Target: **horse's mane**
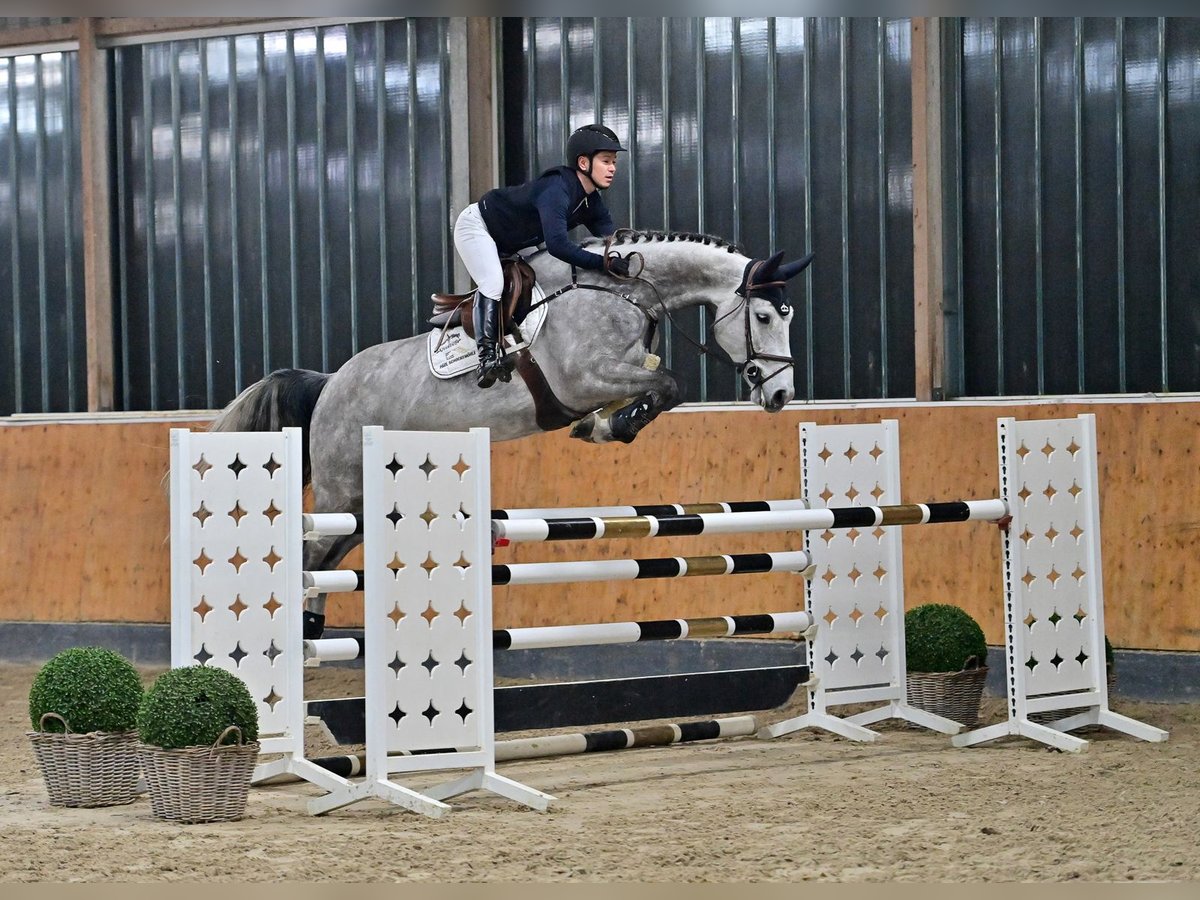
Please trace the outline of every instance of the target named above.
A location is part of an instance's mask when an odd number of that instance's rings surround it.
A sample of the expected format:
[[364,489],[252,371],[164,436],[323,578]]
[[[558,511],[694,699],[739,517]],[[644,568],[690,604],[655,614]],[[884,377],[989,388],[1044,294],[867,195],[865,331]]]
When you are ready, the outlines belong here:
[[[725,249],[730,253],[739,253],[745,255],[741,247],[723,238],[708,234],[691,232],[673,232],[654,230],[619,229],[613,237],[613,245],[626,245],[644,242],[683,242],[696,243]],[[603,238],[589,238],[583,242],[583,246],[592,246],[603,243]]]

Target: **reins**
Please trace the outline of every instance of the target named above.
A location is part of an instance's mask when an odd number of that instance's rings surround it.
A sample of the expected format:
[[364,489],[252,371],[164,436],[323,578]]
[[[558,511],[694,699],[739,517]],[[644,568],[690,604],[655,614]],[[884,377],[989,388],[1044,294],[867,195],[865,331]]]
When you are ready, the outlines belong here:
[[[737,364],[720,346],[711,346],[695,339],[677,323],[655,284],[642,276],[645,266],[645,257],[638,250],[632,250],[623,256],[612,249],[622,235],[638,233],[631,229],[619,229],[604,240],[605,273],[622,282],[639,282],[646,285],[654,295],[655,304],[672,326],[672,333],[678,333],[702,354],[711,356],[744,374],[750,362],[753,349],[748,310],[746,317],[747,363]],[[547,295],[531,306],[531,310],[576,289],[588,289],[612,294],[638,308],[650,321],[650,331],[646,338],[648,342],[659,322],[651,310],[641,304],[633,294],[604,285],[579,283],[577,268],[572,264],[570,283]],[[609,267],[609,260],[615,257],[624,259],[631,264],[636,259],[639,265],[637,271],[625,277],[612,272]],[[720,316],[713,323],[714,328],[728,317],[744,309],[748,303],[749,293],[740,286],[735,293],[742,297],[742,302]],[[783,286],[784,282],[771,282],[754,288]],[[773,360],[782,360],[785,358],[771,355],[760,355]],[[762,261],[756,261],[750,273],[755,272]],[[768,377],[774,377],[785,365]],[[787,366],[793,362],[789,356]],[[747,277],[743,285],[750,283]],[[761,379],[759,385],[769,379]]]

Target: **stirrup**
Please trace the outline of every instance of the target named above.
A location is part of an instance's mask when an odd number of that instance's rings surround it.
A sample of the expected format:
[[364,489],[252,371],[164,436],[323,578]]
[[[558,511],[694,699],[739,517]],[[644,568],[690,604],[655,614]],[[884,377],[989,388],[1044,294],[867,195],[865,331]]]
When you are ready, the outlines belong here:
[[476,385],[481,389],[491,388],[497,380],[507,383],[511,381],[511,368],[507,363],[507,356],[498,356],[489,361],[485,361],[482,357],[476,373]]
[[508,383],[511,381],[511,374],[508,369],[501,365],[488,367],[487,371],[477,373],[476,378],[477,387],[481,389],[486,389],[492,387],[497,381]]

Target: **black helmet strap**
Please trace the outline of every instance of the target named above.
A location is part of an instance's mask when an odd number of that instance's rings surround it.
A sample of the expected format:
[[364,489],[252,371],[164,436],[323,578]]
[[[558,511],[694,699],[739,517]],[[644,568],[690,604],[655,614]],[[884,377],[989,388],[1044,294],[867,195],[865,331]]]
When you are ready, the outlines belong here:
[[593,185],[596,190],[600,191],[607,190],[595,182],[592,176],[592,168],[594,160],[594,156],[603,150],[598,150],[588,154],[579,154],[580,157],[586,155],[588,160],[588,165],[586,169],[579,168],[578,163],[578,155],[573,161],[573,167],[575,171],[585,176]]

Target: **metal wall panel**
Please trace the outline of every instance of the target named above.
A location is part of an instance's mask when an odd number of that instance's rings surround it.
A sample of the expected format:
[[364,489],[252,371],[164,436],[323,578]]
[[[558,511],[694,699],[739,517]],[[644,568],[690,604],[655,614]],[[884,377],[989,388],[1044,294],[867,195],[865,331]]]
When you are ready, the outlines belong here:
[[69,412],[87,409],[87,386],[82,253],[77,55],[57,52],[0,58],[0,416],[18,412]]
[[1200,318],[1196,298],[1200,283],[1200,260],[1195,252],[1195,223],[1200,213],[1196,146],[1200,145],[1200,20],[1181,18],[962,19],[950,79],[959,105],[958,214],[960,317],[949,345],[960,347],[953,364],[957,394],[988,395],[1200,391]]
[[13,30],[36,27],[66,24],[73,20],[69,17],[0,17],[0,30]]
[[[118,405],[131,410],[218,406],[273,367],[293,365],[330,370],[361,347],[421,330],[426,295],[450,281],[447,19],[414,19],[124,47],[113,51]],[[799,398],[901,397],[913,394],[910,34],[905,18],[507,19],[502,26],[502,159],[509,184],[557,163],[570,128],[596,118],[614,126],[634,150],[609,198],[618,222],[636,227],[709,231],[738,241],[758,255],[775,248],[819,254],[811,273],[793,288]],[[1200,390],[1200,264],[1193,227],[1200,214],[1200,19],[978,19],[946,20],[952,39],[948,68],[949,228],[950,396]],[[0,413],[76,411],[87,407],[76,64],[73,52],[0,59]],[[697,401],[739,397],[734,375],[668,333],[665,353]],[[699,311],[682,325],[702,337],[708,324]]]
[[244,387],[273,369],[290,365],[330,372],[361,348],[421,331],[430,293],[450,285],[447,19],[412,19],[132,46],[115,50],[119,286],[118,377],[120,404],[127,409],[220,408]]
[[[914,391],[912,334],[911,33],[906,19],[737,18],[591,19],[506,19],[502,36],[504,83],[504,178],[516,184],[559,162],[570,129],[597,119],[614,128],[632,150],[607,198],[617,224],[640,228],[706,231],[735,241],[757,256],[782,248],[795,257],[812,248],[818,255],[810,274],[790,289],[797,308],[793,334],[798,398],[911,397]],[[728,368],[698,357],[693,347],[666,334],[667,363],[685,377],[689,400],[727,400],[739,397],[740,385]],[[680,324],[695,336],[706,334],[705,316],[699,312]]]
[[1166,366],[1166,386],[1173,390],[1200,390],[1200,281],[1200,256],[1197,252],[1197,224],[1200,220],[1200,118],[1200,18],[1170,19],[1166,27],[1164,51],[1168,62],[1163,129],[1167,200],[1164,231],[1160,237],[1170,297],[1164,321],[1168,342]]

